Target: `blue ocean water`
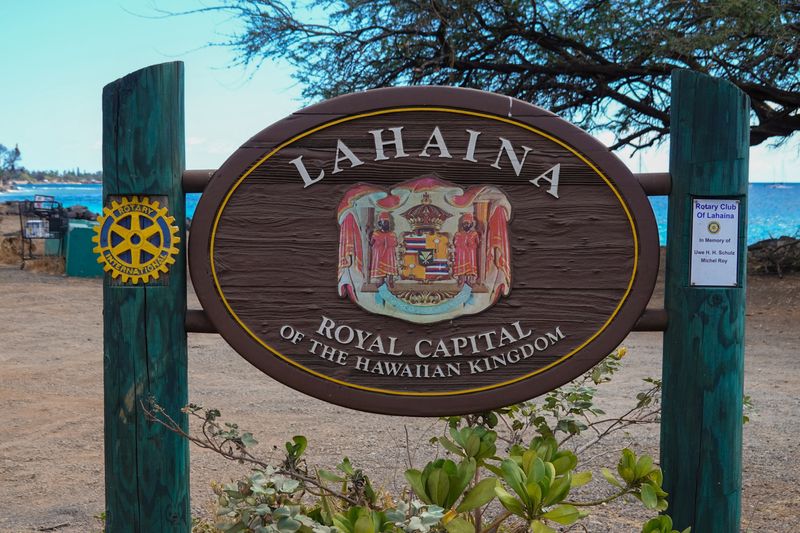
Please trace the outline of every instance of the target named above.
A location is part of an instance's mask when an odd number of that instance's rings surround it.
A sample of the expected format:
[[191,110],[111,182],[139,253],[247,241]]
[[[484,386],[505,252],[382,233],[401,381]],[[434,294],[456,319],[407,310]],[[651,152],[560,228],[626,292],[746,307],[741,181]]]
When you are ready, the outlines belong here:
[[[786,235],[800,237],[800,183],[751,183],[749,187],[748,228],[747,240],[749,244],[765,239]],[[51,184],[21,185],[14,191],[0,193],[0,201],[32,199],[35,194],[54,196],[63,206],[83,205],[95,212],[100,212],[102,205],[102,189],[100,184]],[[652,197],[650,200],[658,223],[661,245],[666,244],[667,197]],[[187,198],[187,216],[193,216],[200,194],[189,194]]]
[[[747,243],[752,244],[761,240],[786,236],[800,238],[800,183],[751,183],[748,188],[747,237]],[[663,246],[666,242],[667,220],[667,197],[651,197],[650,201],[658,224],[660,242]]]
[[[47,195],[52,196],[65,207],[76,205],[81,205],[96,213],[100,213],[102,209],[102,184],[71,184],[49,183],[47,184],[20,184],[12,191],[0,192],[0,203],[12,200],[33,200],[34,195]],[[188,194],[186,203],[187,215],[192,217],[201,194],[197,194]]]

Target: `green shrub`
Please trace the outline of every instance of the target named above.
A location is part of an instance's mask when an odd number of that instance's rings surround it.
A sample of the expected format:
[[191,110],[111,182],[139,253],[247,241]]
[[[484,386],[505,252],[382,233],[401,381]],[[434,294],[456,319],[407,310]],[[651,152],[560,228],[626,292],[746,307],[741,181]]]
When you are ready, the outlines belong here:
[[[374,490],[368,475],[345,458],[333,471],[308,466],[303,458],[309,441],[300,435],[286,443],[283,461],[275,466],[260,459],[251,452],[257,442],[251,433],[240,430],[237,424],[222,423],[220,411],[191,404],[183,410],[202,426],[195,434],[188,434],[153,401],[146,410],[151,420],[224,457],[254,466],[250,474],[235,482],[213,486],[217,497],[215,527],[223,532],[288,533],[426,533],[430,531],[454,533],[485,533],[523,528],[534,533],[554,532],[556,527],[573,525],[589,514],[590,508],[619,500],[642,506],[656,513],[667,510],[667,493],[662,489],[662,472],[649,455],[638,456],[627,447],[620,452],[615,469],[599,468],[608,496],[590,502],[574,497],[574,490],[595,480],[592,471],[579,469],[581,455],[613,433],[637,424],[658,422],[661,382],[648,378],[629,410],[619,417],[609,417],[593,402],[597,386],[609,381],[620,366],[626,350],[621,348],[581,378],[544,396],[539,402],[531,401],[486,413],[445,418],[445,434],[431,439],[452,457],[432,460],[420,470],[410,468],[404,473],[410,487],[397,495]],[[671,519],[662,515],[645,522],[642,533],[673,533]],[[586,431],[592,435],[587,439],[574,439]],[[498,443],[503,443],[504,451],[498,451]]]

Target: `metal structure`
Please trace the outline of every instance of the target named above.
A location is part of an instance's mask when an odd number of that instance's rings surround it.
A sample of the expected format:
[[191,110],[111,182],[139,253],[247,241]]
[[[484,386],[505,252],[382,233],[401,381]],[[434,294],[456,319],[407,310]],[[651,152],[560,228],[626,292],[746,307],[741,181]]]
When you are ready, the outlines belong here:
[[[68,220],[67,213],[60,202],[55,201],[54,196],[36,195],[33,200],[26,200],[19,202],[20,244],[21,269],[24,269],[26,260],[35,260],[33,240],[58,240],[57,255],[62,255],[64,238],[68,230]],[[46,255],[45,250],[42,255]]]

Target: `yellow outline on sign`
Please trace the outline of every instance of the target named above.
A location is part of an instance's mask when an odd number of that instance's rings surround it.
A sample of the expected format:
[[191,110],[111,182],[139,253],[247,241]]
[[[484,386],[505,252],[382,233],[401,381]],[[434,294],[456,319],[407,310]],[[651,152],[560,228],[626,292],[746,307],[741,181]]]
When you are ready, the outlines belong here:
[[[373,392],[403,396],[453,396],[495,389],[524,380],[556,366],[580,351],[604,331],[612,321],[630,294],[638,267],[639,246],[634,221],[628,207],[611,181],[591,162],[573,148],[559,139],[528,125],[511,119],[478,112],[451,108],[418,106],[386,109],[349,116],[331,121],[304,132],[281,144],[265,155],[238,179],[228,192],[216,213],[210,239],[210,260],[212,276],[215,286],[225,306],[237,323],[259,344],[288,363],[322,379],[352,388]],[[326,375],[306,367],[286,356],[270,346],[248,328],[233,310],[225,297],[216,274],[214,258],[214,244],[217,228],[222,212],[230,198],[241,183],[257,168],[274,155],[287,146],[305,137],[332,126],[358,119],[386,114],[418,111],[427,111],[444,112],[479,117],[507,123],[527,130],[553,141],[571,152],[599,175],[611,189],[620,202],[630,223],[634,242],[634,261],[631,279],[625,293],[614,311],[600,329],[575,349],[548,365],[528,374],[503,382],[487,386],[456,391],[438,392],[412,392],[388,390],[349,383]]]

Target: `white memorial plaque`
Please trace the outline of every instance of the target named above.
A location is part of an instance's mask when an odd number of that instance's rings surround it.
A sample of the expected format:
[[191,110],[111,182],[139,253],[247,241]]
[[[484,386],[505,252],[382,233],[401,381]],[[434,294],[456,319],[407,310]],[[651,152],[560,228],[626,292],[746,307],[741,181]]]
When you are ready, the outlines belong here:
[[691,286],[738,286],[738,258],[739,212],[740,204],[739,200],[722,199],[693,199],[692,250],[690,280]]

